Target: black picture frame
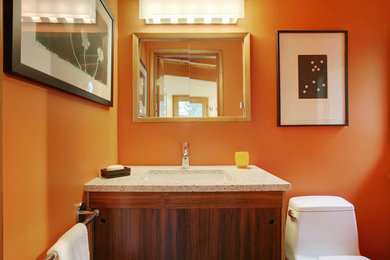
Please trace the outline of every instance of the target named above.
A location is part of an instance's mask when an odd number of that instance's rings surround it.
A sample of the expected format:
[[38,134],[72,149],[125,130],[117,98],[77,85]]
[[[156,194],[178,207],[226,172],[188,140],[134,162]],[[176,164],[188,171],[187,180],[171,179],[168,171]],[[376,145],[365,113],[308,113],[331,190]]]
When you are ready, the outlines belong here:
[[282,127],[297,126],[349,126],[348,109],[348,31],[344,30],[279,30],[276,35],[277,51],[277,125]]
[[[35,23],[31,21],[22,20],[21,0],[4,1],[4,72],[9,73],[70,93],[107,106],[113,106],[113,79],[114,19],[112,14],[104,0],[97,0],[96,7],[96,20],[94,24],[59,23],[54,24],[46,22]],[[41,26],[58,26],[63,26],[63,30],[40,30]],[[73,52],[76,63],[67,58]],[[65,34],[71,35],[65,45]],[[47,65],[42,65],[50,62],[50,69],[46,69]],[[62,51],[69,48],[71,44],[71,51]],[[73,46],[82,43],[83,47]],[[94,59],[95,63],[86,59]],[[86,38],[87,44],[83,45]],[[30,30],[25,29],[28,25]],[[73,31],[68,30],[73,27]],[[34,51],[39,48],[39,52]],[[79,49],[83,49],[81,54]],[[31,28],[36,29],[34,32]]]

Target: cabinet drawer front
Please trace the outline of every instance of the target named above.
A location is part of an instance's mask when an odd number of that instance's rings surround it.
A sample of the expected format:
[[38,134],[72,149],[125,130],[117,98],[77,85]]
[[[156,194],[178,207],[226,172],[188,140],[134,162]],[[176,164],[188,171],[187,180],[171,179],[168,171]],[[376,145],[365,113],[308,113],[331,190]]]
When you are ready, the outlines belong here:
[[206,193],[202,192],[196,193],[162,192],[88,192],[87,196],[89,205],[92,208],[172,208],[176,209],[205,208],[282,208],[283,204],[283,192],[275,191],[270,191],[268,192],[214,192]]

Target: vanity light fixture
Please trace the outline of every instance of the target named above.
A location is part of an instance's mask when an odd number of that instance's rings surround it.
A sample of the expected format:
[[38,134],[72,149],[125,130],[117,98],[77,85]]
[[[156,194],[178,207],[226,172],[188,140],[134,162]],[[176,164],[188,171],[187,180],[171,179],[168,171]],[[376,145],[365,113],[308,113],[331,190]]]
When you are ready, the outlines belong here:
[[238,18],[244,18],[244,0],[139,0],[139,19],[145,19],[146,24],[236,24]]
[[22,20],[24,22],[47,23],[81,23],[92,24],[96,23],[96,0],[21,0]]

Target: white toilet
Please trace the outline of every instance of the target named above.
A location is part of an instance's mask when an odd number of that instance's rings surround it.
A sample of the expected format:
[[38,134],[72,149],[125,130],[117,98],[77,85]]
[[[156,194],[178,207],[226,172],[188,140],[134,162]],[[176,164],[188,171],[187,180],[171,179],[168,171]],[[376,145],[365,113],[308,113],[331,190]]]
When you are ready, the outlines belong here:
[[294,197],[289,200],[288,213],[286,224],[286,258],[289,260],[370,260],[360,254],[358,243],[358,235],[355,214],[353,205],[341,197],[331,196],[304,196],[300,197]]

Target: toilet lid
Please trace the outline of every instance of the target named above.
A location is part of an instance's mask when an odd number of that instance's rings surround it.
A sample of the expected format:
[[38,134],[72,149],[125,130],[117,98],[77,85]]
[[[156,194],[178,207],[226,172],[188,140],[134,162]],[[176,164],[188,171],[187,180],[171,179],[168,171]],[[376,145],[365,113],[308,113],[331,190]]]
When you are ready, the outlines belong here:
[[344,199],[340,197],[336,196],[300,196],[296,197],[290,198],[289,202],[289,206],[300,212],[305,211],[315,212],[340,211],[353,211],[354,207],[351,203]]
[[339,256],[321,256],[320,255],[319,260],[370,260],[369,258],[362,256],[354,256],[343,255]]

